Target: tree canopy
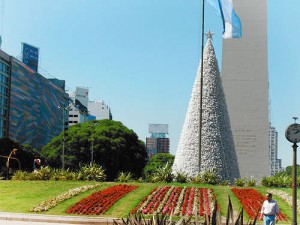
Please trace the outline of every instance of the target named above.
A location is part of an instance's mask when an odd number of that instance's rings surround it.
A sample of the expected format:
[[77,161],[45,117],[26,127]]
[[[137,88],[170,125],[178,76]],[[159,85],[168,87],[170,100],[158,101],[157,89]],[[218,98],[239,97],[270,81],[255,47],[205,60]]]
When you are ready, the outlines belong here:
[[137,138],[138,137],[134,131],[126,127],[120,122],[109,120],[100,120],[98,121],[91,121],[84,123],[80,123],[70,127],[67,131],[52,139],[42,150],[42,154],[47,160],[49,165],[53,167],[61,167],[61,161],[63,138],[65,137],[64,147],[65,149],[65,168],[78,169],[81,165],[91,163],[91,153],[93,149],[93,155],[94,163],[103,166],[109,179],[114,180],[119,172],[131,172],[136,176],[140,176],[146,163],[146,156],[145,144]]
[[[293,166],[287,166],[283,172],[283,173],[287,175],[292,176],[293,170]],[[300,174],[300,165],[297,164],[297,170],[296,168],[297,172],[297,176],[299,176]]]

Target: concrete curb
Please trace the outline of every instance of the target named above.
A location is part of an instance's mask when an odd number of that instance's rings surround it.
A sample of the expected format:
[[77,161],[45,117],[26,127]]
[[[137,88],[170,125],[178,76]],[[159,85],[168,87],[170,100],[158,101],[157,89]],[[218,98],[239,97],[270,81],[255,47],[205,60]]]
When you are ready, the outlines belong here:
[[0,220],[22,221],[31,222],[39,222],[58,223],[79,224],[93,224],[104,225],[113,224],[113,221],[120,221],[120,219],[116,218],[95,217],[77,216],[60,216],[48,215],[34,214],[30,214],[14,213],[0,212]]

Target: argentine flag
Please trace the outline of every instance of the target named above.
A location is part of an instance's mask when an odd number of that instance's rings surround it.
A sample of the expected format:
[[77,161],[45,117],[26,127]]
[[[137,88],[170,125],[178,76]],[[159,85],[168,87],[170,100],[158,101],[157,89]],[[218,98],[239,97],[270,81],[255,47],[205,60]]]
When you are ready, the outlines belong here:
[[[233,38],[241,38],[242,36],[242,27],[241,22],[239,18],[235,12],[233,7],[232,0],[208,0],[206,1],[215,7],[213,8],[219,8],[220,12],[223,22],[223,37],[224,39]],[[215,6],[218,1],[218,7]]]

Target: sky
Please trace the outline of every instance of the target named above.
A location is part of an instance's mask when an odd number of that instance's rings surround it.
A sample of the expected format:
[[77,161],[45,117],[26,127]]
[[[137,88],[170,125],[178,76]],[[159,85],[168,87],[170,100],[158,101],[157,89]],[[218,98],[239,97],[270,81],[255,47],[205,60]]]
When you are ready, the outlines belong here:
[[[140,139],[144,141],[149,136],[148,127],[150,123],[169,124],[170,153],[175,155],[201,54],[201,35],[202,1],[197,0],[45,0],[0,0],[0,16],[2,43],[1,49],[13,56],[20,58],[22,42],[38,47],[40,52],[39,72],[46,77],[66,80],[66,88],[70,93],[78,87],[89,87],[89,100],[103,100],[110,107],[114,120],[119,121],[136,132]],[[282,159],[283,166],[292,165],[292,144],[287,141],[284,134],[286,127],[293,122],[292,116],[300,117],[299,85],[300,81],[300,52],[299,45],[300,5],[297,0],[270,0],[268,4],[268,46],[270,109],[271,124],[278,130],[278,158]],[[205,31],[214,31],[213,42],[220,66],[222,61],[222,19],[210,5],[206,4],[205,11]]]

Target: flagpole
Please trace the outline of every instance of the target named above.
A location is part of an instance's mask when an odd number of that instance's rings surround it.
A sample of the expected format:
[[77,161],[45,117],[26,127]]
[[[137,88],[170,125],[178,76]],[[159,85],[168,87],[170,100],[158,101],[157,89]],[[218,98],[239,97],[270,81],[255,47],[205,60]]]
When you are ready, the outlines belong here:
[[201,150],[202,138],[202,123],[203,101],[202,97],[203,93],[203,68],[204,58],[203,60],[204,52],[204,28],[205,10],[205,0],[202,0],[202,36],[201,55],[201,65],[200,84],[200,98],[199,123],[199,150],[198,154],[199,154],[198,160],[199,166],[199,172],[201,172],[201,156],[202,148]]

